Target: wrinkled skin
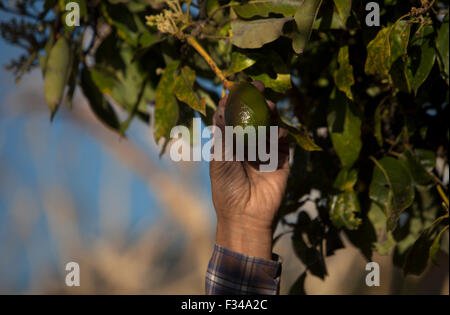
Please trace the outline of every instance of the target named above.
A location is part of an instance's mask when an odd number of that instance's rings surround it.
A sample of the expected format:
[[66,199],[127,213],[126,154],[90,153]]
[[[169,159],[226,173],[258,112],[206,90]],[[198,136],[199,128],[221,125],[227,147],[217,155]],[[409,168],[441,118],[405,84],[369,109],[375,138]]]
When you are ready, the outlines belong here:
[[[235,161],[211,161],[210,166],[210,175],[213,201],[218,220],[217,235],[217,243],[245,254],[271,259],[272,224],[285,192],[287,180],[289,173],[289,149],[285,130],[279,128],[279,165],[277,170],[273,172],[260,172],[254,163]],[[224,110],[227,96],[220,101],[214,120],[215,125],[224,130],[225,123],[224,116]],[[275,115],[275,105],[271,102],[267,102],[273,115]],[[264,88],[261,84],[255,84],[262,93]]]

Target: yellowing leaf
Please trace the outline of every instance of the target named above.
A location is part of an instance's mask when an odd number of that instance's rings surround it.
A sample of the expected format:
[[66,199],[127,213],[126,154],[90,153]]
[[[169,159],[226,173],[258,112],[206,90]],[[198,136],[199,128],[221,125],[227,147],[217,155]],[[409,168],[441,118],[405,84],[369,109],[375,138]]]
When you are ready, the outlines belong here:
[[163,137],[169,140],[171,129],[175,126],[178,121],[179,115],[179,110],[177,100],[174,95],[175,77],[176,72],[179,65],[179,61],[175,61],[167,65],[158,84],[156,91],[156,95],[154,119],[154,135],[157,142]]
[[335,71],[334,76],[335,83],[339,90],[345,93],[349,99],[353,100],[353,95],[351,89],[355,82],[354,80],[353,69],[352,65],[349,62],[349,47],[345,46],[340,49],[338,54],[338,58],[339,68]]
[[193,90],[193,86],[195,81],[195,73],[192,69],[185,65],[177,77],[175,83],[174,91],[177,98],[181,101],[189,105],[193,109],[199,112],[204,115],[206,110],[206,103],[200,101],[196,95]]
[[365,66],[365,70],[366,74],[371,75],[376,75],[384,78],[388,77],[390,68],[391,56],[390,44],[389,35],[391,31],[391,27],[385,27],[379,31],[376,37],[368,44],[367,49],[367,57]]

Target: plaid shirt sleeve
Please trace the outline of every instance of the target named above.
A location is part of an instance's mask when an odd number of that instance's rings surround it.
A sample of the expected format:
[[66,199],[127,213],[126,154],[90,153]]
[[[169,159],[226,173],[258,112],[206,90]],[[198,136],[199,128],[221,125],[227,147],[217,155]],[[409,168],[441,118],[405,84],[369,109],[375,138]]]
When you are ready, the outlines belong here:
[[274,254],[274,260],[269,260],[240,254],[227,249],[216,244],[208,268],[206,275],[206,294],[211,295],[275,295],[279,293],[279,289],[281,270],[281,260],[278,256]]

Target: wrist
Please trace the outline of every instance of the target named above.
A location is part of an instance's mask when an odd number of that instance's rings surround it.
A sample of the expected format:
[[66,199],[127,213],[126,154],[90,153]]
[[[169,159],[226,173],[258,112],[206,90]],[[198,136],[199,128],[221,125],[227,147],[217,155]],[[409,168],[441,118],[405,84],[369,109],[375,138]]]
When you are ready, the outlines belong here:
[[254,222],[242,222],[242,220],[235,220],[222,218],[218,218],[218,221],[216,235],[216,243],[221,246],[244,255],[262,258],[270,260],[272,256],[272,231],[269,224],[267,226],[252,223]]

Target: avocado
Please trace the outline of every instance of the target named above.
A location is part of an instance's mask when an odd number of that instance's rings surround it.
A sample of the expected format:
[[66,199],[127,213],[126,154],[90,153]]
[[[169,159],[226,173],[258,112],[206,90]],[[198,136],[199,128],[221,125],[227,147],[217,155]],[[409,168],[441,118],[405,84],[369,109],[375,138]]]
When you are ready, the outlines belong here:
[[270,112],[265,98],[263,95],[255,86],[248,82],[243,81],[234,84],[229,93],[225,109],[225,122],[227,126],[234,126],[232,127],[240,126],[243,128],[250,126],[255,127],[257,132],[259,126],[270,126]]

